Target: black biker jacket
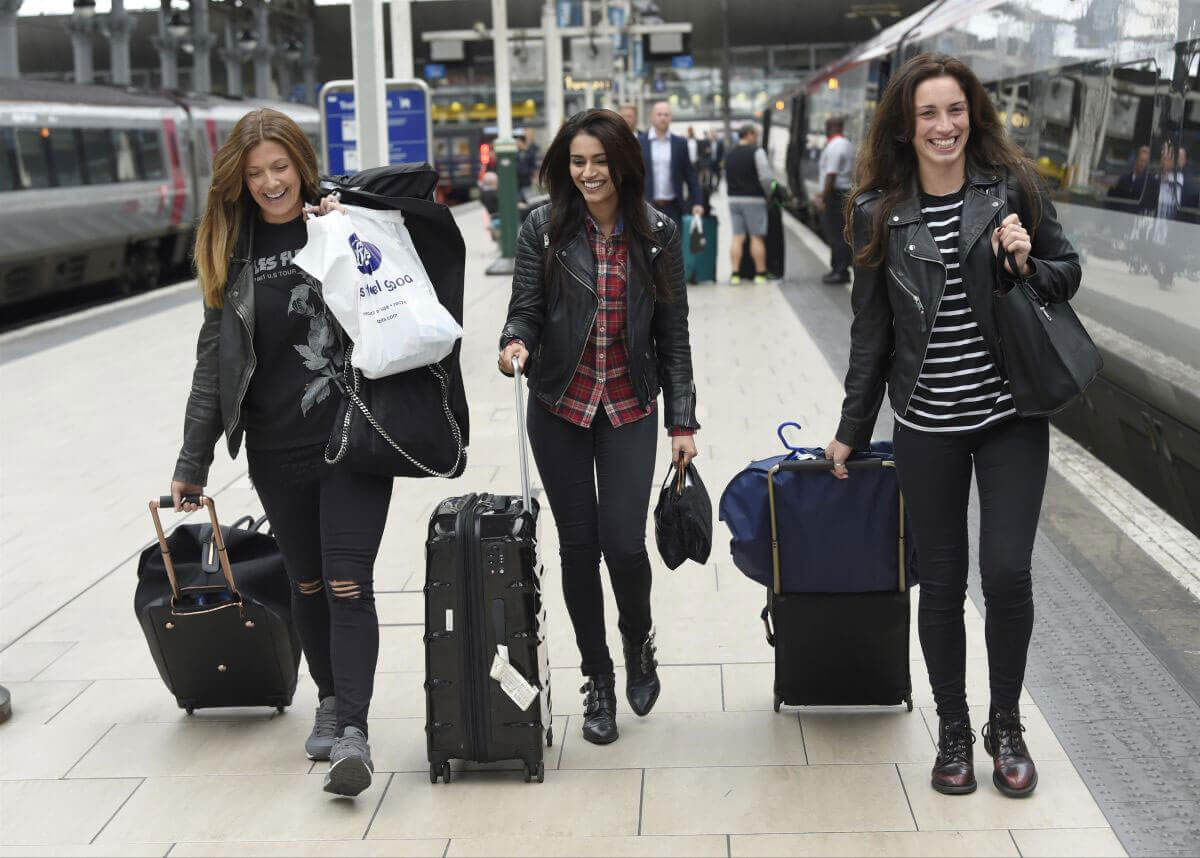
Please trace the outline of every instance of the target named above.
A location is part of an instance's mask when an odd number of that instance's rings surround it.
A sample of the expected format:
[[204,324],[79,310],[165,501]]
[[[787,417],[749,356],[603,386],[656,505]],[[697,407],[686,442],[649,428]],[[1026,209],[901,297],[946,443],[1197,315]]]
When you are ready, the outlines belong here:
[[[542,402],[552,406],[560,401],[576,371],[598,311],[594,259],[584,228],[562,247],[549,246],[549,204],[531,211],[520,230],[508,317],[499,341],[501,349],[514,339],[521,339],[530,353],[528,372],[530,389]],[[664,391],[664,422],[666,426],[699,429],[689,336],[687,292],[684,284],[679,230],[674,221],[647,204],[647,215],[655,241],[629,241],[626,344],[629,355],[629,370],[639,402],[644,407],[654,400],[660,388]],[[660,254],[666,254],[666,273],[673,292],[672,301],[657,301],[649,265]],[[545,252],[556,255],[549,278],[543,277]]]
[[[852,219],[854,253],[869,243],[873,219],[883,216],[887,224],[885,263],[874,268],[855,265],[852,297],[851,351],[841,418],[835,439],[856,449],[868,446],[880,406],[886,379],[892,408],[903,416],[915,388],[948,276],[939,251],[921,216],[919,194],[914,186],[908,198],[889,213],[878,211],[882,193],[876,190],[857,197]],[[999,169],[971,170],[968,174],[959,234],[960,270],[971,311],[995,366],[1004,372],[1003,351],[994,314],[994,294],[1013,280],[1000,266],[991,248],[991,233],[1009,213],[1016,212],[1028,230],[1031,218],[1018,182]],[[1055,302],[1070,299],[1079,288],[1081,272],[1077,253],[1064,235],[1052,202],[1043,194],[1037,230],[1032,230],[1031,274],[1026,280],[1039,294]]]
[[178,457],[173,479],[201,485],[206,484],[216,441],[224,431],[231,457],[236,457],[243,437],[242,404],[256,365],[253,343],[255,316],[253,264],[250,260],[256,214],[248,213],[243,219],[243,226],[229,265],[222,308],[204,307],[204,319],[198,336],[196,364],[185,416],[182,448]]

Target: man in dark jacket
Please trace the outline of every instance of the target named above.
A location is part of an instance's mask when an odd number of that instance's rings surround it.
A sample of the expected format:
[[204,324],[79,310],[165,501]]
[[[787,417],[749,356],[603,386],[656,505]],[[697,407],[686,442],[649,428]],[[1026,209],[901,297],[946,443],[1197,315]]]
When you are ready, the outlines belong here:
[[692,215],[698,217],[703,215],[705,200],[689,156],[685,137],[669,133],[672,114],[670,106],[665,100],[654,104],[651,114],[651,129],[645,135],[639,135],[646,172],[645,198],[657,209],[675,220],[682,236],[684,207],[683,187],[686,183]]
[[1150,149],[1148,145],[1138,147],[1135,163],[1132,171],[1124,173],[1107,193],[1109,198],[1131,202],[1137,202],[1143,199],[1149,175]]

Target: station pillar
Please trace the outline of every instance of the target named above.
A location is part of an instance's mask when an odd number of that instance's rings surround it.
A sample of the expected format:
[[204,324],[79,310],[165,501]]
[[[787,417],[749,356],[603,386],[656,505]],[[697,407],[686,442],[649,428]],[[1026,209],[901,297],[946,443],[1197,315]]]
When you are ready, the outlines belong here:
[[546,0],[543,6],[542,19],[546,81],[545,98],[545,116],[547,133],[546,146],[553,139],[562,123],[564,117],[563,54],[561,37],[559,33],[555,0]]
[[355,107],[357,123],[357,152],[360,170],[388,164],[389,160],[383,37],[382,0],[351,0],[351,38]]
[[411,14],[411,0],[389,0],[391,46],[392,50],[392,79],[408,80],[414,78]]
[[171,13],[169,3],[162,3],[160,7],[158,19],[158,32],[153,42],[159,53],[160,65],[161,87],[165,89],[177,89],[179,83],[178,79],[177,42],[167,29],[168,18]]
[[17,24],[18,12],[23,0],[0,0],[0,78],[19,78],[19,62],[17,32]]
[[124,7],[124,0],[112,0],[112,6],[106,22],[106,27],[110,43],[110,72],[112,84],[118,86],[128,86],[132,83],[130,53],[130,38],[132,23]]
[[256,26],[257,45],[254,51],[254,75],[255,97],[262,99],[271,98],[273,94],[271,90],[271,58],[274,51],[271,41],[270,28],[270,10],[268,4],[261,0],[254,6],[254,15]]
[[244,55],[237,41],[237,35],[234,23],[230,15],[226,13],[224,25],[224,47],[218,52],[225,65],[226,75],[226,94],[235,98],[240,98],[243,94],[243,69]]
[[209,0],[191,0],[192,42],[193,47],[192,62],[192,74],[191,89],[198,93],[209,93],[212,89],[211,60],[212,39],[209,24]]
[[95,25],[94,18],[90,15],[84,15],[76,11],[68,21],[67,28],[70,33],[73,51],[74,82],[78,84],[92,84],[94,80],[93,46],[92,41]]
[[517,149],[513,136],[509,46],[506,0],[492,0],[492,31],[494,42],[494,75],[496,83],[497,133],[495,148],[499,184],[498,191],[499,212],[501,225],[501,256],[487,270],[487,274],[511,274],[514,269],[518,220],[516,163]]

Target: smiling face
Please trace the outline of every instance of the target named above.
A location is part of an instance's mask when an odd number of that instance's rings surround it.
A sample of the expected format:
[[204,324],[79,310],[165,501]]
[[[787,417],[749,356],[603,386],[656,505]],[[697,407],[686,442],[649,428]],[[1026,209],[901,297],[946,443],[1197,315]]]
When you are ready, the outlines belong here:
[[950,76],[940,76],[925,80],[917,86],[914,94],[915,124],[912,139],[913,148],[922,167],[942,171],[960,163],[965,171],[966,146],[970,129],[970,122],[967,97],[957,80]]
[[603,145],[599,139],[585,132],[580,132],[572,139],[570,147],[570,170],[572,181],[583,197],[586,203],[591,209],[608,204],[617,196],[617,190],[610,176],[608,161]]
[[286,223],[300,216],[303,206],[300,175],[287,149],[278,142],[268,140],[256,145],[246,156],[243,170],[245,183],[261,212],[263,220],[269,223]]

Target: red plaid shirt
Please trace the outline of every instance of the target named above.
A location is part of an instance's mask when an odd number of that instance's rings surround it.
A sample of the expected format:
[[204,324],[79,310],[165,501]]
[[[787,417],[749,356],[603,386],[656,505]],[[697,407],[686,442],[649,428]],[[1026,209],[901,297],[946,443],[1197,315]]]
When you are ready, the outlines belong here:
[[[549,411],[583,428],[589,428],[602,404],[611,424],[615,427],[640,420],[656,412],[656,403],[653,399],[644,407],[640,406],[629,370],[628,353],[624,339],[627,322],[626,292],[628,249],[621,222],[617,224],[611,236],[605,236],[590,216],[584,220],[595,263],[596,291],[599,302],[596,318],[575,373],[562,398]],[[694,430],[672,426],[670,435],[692,435]]]

